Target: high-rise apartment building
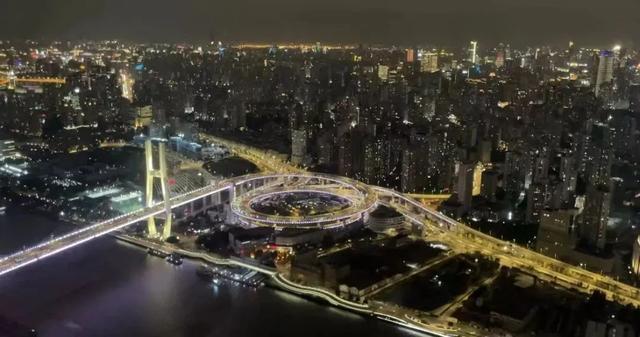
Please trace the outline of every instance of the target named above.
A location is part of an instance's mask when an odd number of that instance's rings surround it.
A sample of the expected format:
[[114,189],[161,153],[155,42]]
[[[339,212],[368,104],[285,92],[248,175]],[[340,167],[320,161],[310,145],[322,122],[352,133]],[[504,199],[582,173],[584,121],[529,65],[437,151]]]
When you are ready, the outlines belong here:
[[478,42],[476,41],[472,41],[470,42],[469,51],[468,49],[469,54],[468,61],[474,64],[477,64],[478,62],[478,57],[477,52]]
[[474,178],[474,171],[477,163],[471,162],[463,162],[458,165],[457,189],[457,199],[460,204],[464,210],[470,209],[472,205],[472,198]]
[[436,53],[428,53],[430,52],[423,54],[422,59],[420,62],[420,68],[421,72],[425,72],[430,73],[436,72],[439,70],[438,63],[438,54]]
[[598,57],[598,65],[597,69],[595,87],[594,89],[596,97],[600,96],[603,84],[609,83],[612,81],[613,77],[614,53],[610,51],[601,51]]
[[606,243],[606,232],[610,209],[611,201],[611,191],[609,185],[601,185],[597,186],[590,186],[587,192],[584,210],[582,214],[583,219],[580,230],[580,238],[587,247],[596,251],[600,251],[604,250]]

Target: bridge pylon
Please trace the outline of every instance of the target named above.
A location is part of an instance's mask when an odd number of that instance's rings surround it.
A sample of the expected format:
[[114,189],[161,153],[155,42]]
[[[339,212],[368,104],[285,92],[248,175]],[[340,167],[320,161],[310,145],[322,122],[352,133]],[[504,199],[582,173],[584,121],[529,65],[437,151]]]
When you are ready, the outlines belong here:
[[[170,201],[170,193],[168,189],[168,181],[166,157],[166,143],[160,142],[158,146],[158,156],[159,166],[157,170],[154,166],[153,158],[153,147],[150,139],[146,139],[145,144],[146,176],[146,207],[150,207],[154,206],[153,199],[154,185],[154,181],[157,177],[160,180],[161,190],[165,211],[165,221],[160,238],[166,239],[171,235],[172,217]],[[148,217],[148,236],[154,238],[158,238],[158,233],[154,216]]]
[[13,71],[10,71],[8,77],[8,89],[13,90],[16,88],[16,80],[17,78]]

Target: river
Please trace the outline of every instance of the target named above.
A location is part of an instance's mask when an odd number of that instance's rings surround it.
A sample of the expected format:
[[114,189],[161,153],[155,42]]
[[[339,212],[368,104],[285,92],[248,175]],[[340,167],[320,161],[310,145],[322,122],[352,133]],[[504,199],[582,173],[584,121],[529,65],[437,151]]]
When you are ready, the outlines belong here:
[[[147,255],[145,251],[107,236],[90,242],[14,272],[0,277],[0,315],[37,329],[40,336],[92,336],[183,337],[200,336],[275,336],[279,337],[310,336],[421,336],[421,334],[384,322],[323,305],[271,288],[254,289],[226,283],[215,286],[199,278],[195,272],[199,262],[186,261],[182,266],[174,266],[159,258]],[[20,237],[25,243],[16,242],[4,236],[0,243],[16,248],[68,226],[49,221],[47,229],[32,222],[43,220],[39,215],[13,214],[23,220],[19,228],[5,227],[9,221],[0,222],[0,231],[6,235],[14,231],[22,233]],[[33,238],[27,235],[31,226]],[[2,245],[1,250],[10,249]]]

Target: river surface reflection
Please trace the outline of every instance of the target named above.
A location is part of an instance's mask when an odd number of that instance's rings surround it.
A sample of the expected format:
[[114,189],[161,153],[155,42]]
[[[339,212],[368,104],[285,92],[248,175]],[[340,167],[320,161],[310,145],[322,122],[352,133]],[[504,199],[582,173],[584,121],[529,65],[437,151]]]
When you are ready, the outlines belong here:
[[[90,242],[19,270],[0,277],[0,315],[37,329],[40,336],[134,336],[145,337],[216,336],[368,336],[420,336],[420,334],[380,321],[326,306],[280,291],[265,287],[258,290],[227,283],[213,285],[196,276],[197,262],[186,261],[182,266],[174,266],[159,258],[147,255],[145,251],[107,236]],[[47,236],[49,232],[58,230],[55,223],[49,223],[49,228],[28,223],[29,217],[25,216],[20,226],[33,226],[35,234]],[[5,245],[10,239],[3,236],[0,249],[5,251],[22,244]],[[25,244],[38,240],[33,238]],[[18,231],[29,233],[24,228]]]

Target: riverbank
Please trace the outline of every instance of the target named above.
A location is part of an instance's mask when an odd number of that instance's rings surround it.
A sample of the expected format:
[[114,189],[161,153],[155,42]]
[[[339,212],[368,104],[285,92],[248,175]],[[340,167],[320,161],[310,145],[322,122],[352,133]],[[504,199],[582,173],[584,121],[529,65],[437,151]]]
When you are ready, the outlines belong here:
[[110,236],[104,236],[89,243],[53,256],[45,262],[35,264],[0,278],[0,316],[36,329],[39,337],[78,336],[104,337],[123,336],[150,337],[200,336],[224,336],[245,337],[266,336],[295,337],[299,336],[318,337],[330,336],[349,337],[356,335],[399,337],[419,336],[415,332],[314,301],[307,300],[287,292],[268,287],[239,286],[233,282],[205,282],[197,272],[201,263],[185,257],[183,265],[175,265],[148,254],[146,250]]
[[434,327],[421,322],[418,322],[404,314],[396,314],[381,311],[377,308],[373,308],[366,304],[348,301],[325,289],[301,285],[288,280],[273,268],[259,265],[248,260],[234,257],[224,258],[207,253],[189,251],[166,244],[150,241],[142,238],[121,234],[113,234],[118,239],[141,248],[158,250],[168,254],[176,253],[188,258],[214,264],[247,268],[264,274],[270,277],[271,284],[280,290],[305,298],[318,299],[335,307],[371,318],[375,318],[431,336],[442,337],[460,336],[457,332],[443,327]]

